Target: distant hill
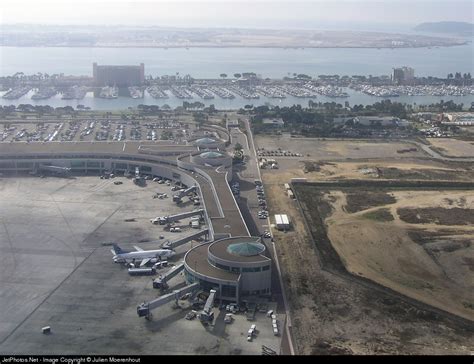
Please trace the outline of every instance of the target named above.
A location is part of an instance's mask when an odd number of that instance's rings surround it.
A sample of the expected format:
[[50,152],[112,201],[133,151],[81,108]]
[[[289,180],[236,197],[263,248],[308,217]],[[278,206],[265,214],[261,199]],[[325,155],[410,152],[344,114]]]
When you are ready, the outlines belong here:
[[473,36],[474,34],[474,24],[466,22],[443,21],[445,22],[438,22],[424,23],[417,25],[413,30],[417,31],[454,34]]

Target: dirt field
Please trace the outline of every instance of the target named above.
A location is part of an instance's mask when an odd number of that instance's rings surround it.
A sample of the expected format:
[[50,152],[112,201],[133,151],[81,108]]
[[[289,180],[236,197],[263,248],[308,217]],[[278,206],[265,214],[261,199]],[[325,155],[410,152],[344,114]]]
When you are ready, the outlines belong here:
[[[474,252],[472,246],[474,231],[473,225],[440,225],[450,213],[444,209],[474,209],[474,195],[472,191],[452,190],[440,192],[441,187],[425,191],[401,189],[393,191],[380,191],[364,194],[351,191],[348,198],[343,191],[327,191],[319,200],[312,192],[299,199],[303,212],[297,202],[287,197],[283,185],[296,177],[303,177],[310,181],[340,181],[349,180],[372,181],[440,181],[473,182],[474,168],[470,164],[430,160],[419,152],[396,153],[398,150],[409,149],[414,145],[400,143],[336,142],[283,138],[278,139],[257,137],[257,147],[286,150],[292,153],[302,153],[302,157],[275,157],[280,168],[261,170],[272,223],[273,213],[288,213],[293,228],[287,232],[273,231],[292,316],[292,330],[299,354],[331,354],[343,353],[366,354],[468,354],[473,350],[474,321]],[[400,209],[423,209],[432,222],[425,224],[404,222],[396,212]],[[326,219],[326,229],[321,216]]]
[[453,157],[474,157],[474,143],[455,139],[447,138],[443,139],[435,138],[431,138],[427,140],[429,140],[430,144],[436,148],[440,153],[446,156]]
[[377,221],[393,221],[394,219],[392,214],[389,209],[385,208],[381,208],[366,213],[362,215],[361,216],[367,219],[369,219]]
[[[337,141],[332,140],[330,141],[306,138],[292,138],[287,133],[280,136],[259,136],[255,138],[256,143],[256,147],[268,150],[277,150],[278,148],[293,153],[299,153],[314,160],[325,159],[352,158],[352,159],[373,158],[386,158],[395,157],[402,158],[421,157],[425,154],[411,143],[394,142],[372,141],[357,141],[353,140]],[[407,151],[400,154],[399,151]],[[408,151],[413,149],[415,151]]]
[[344,206],[344,210],[350,213],[352,213],[365,210],[370,207],[387,205],[396,202],[396,199],[392,195],[385,192],[377,191],[368,191],[364,193],[357,192],[351,193],[346,193],[346,206]]
[[[262,173],[271,214],[282,211],[288,214],[292,223],[292,230],[286,233],[273,230],[285,284],[290,302],[294,335],[298,352],[302,354],[333,354],[342,353],[365,354],[468,354],[472,349],[471,340],[473,333],[471,324],[469,328],[413,306],[391,295],[382,293],[358,284],[321,268],[321,261],[325,259],[333,262],[334,268],[338,268],[337,254],[326,251],[317,253],[311,243],[311,238],[305,225],[303,217],[295,202],[285,196],[282,177],[269,170]],[[472,279],[458,280],[465,273],[472,274],[472,260],[463,261],[467,247],[437,255],[437,263],[433,263],[428,255],[426,259],[431,269],[439,263],[445,268],[446,274],[455,278],[464,289],[464,293],[472,289]],[[357,213],[361,216],[358,225],[365,218],[368,226],[380,223],[367,218],[367,210]],[[422,235],[421,238],[442,247],[441,242],[436,242],[439,237]],[[454,196],[444,200],[444,206],[454,205],[452,201],[460,201]],[[472,310],[458,304],[456,309],[472,315]],[[382,209],[388,210],[395,220],[392,211],[394,206],[388,205]],[[331,214],[327,205],[320,205],[321,210]],[[458,239],[458,245],[464,247],[469,244]],[[308,203],[314,204],[315,200],[308,199]],[[463,264],[453,264],[454,260]],[[393,256],[388,250],[387,255]],[[415,244],[415,248],[422,249]]]
[[[471,307],[474,303],[474,274],[463,258],[474,259],[474,248],[469,244],[459,245],[458,240],[469,241],[474,240],[474,228],[468,224],[474,211],[474,193],[467,191],[397,191],[392,193],[397,202],[382,206],[391,212],[394,221],[376,221],[363,218],[368,212],[380,211],[380,204],[376,207],[369,207],[363,191],[359,191],[359,200],[347,201],[347,192],[337,191],[330,191],[321,198],[331,205],[332,211],[326,217],[325,221],[328,237],[348,270],[354,274],[368,278],[413,298],[474,321],[474,311]],[[408,231],[418,231],[421,236],[428,230],[430,236],[421,243],[411,240]],[[460,208],[447,206],[447,200],[463,201],[464,208]],[[439,248],[450,243],[457,245],[453,252]],[[359,206],[357,201],[363,201],[363,210],[347,207],[353,205]],[[417,220],[417,213],[411,210],[417,211],[421,216]],[[438,247],[435,255],[433,247]]]
[[426,208],[422,209],[416,208],[405,208],[397,209],[397,213],[402,221],[413,224],[423,224],[432,223],[442,225],[465,225],[474,224],[474,209],[467,209],[452,207],[454,208],[443,208],[433,207],[431,208]]
[[[279,170],[268,170],[264,173],[281,175],[282,180],[288,181],[292,178],[299,177],[307,178],[308,181],[353,179],[379,179],[428,180],[465,181],[470,181],[474,180],[474,167],[466,163],[457,165],[453,163],[449,164],[445,162],[436,162],[427,160],[415,159],[400,160],[392,161],[388,160],[372,162],[364,161],[359,162],[351,161],[344,162],[336,161],[332,162],[309,159],[304,160],[300,158],[290,159],[275,158],[278,160]],[[304,173],[308,170],[308,165],[312,171]]]

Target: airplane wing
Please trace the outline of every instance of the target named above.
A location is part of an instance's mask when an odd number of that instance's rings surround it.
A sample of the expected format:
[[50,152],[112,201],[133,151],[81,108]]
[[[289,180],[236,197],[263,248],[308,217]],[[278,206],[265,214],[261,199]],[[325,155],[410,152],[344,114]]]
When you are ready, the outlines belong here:
[[116,252],[112,249],[110,250],[115,257],[116,253]]
[[141,267],[145,266],[151,259],[152,258],[146,258],[142,260],[140,266]]
[[144,250],[136,246],[133,247],[138,251],[142,251]]

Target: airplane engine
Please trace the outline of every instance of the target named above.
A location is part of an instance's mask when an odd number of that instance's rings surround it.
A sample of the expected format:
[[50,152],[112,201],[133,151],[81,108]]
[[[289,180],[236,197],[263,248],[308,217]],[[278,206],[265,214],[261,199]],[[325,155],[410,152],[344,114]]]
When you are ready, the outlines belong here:
[[152,258],[150,261],[150,263],[154,264],[158,262],[159,260],[156,258]]

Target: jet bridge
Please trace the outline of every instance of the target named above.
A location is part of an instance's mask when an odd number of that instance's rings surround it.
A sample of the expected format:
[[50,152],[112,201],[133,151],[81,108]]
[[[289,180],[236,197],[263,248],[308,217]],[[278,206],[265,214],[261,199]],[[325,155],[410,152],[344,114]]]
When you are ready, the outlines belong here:
[[178,194],[173,195],[173,202],[177,202],[180,203],[182,198],[192,192],[194,192],[197,190],[197,186],[194,185],[186,189],[179,190],[177,193]]
[[195,192],[197,190],[197,186],[194,185],[186,189],[178,191],[177,196],[179,196],[179,198],[181,198],[187,195],[192,192]]
[[210,289],[210,294],[206,302],[202,312],[200,313],[199,317],[201,321],[212,321],[214,316],[212,309],[214,305],[214,301],[216,296],[217,291],[214,289]]
[[201,214],[203,215],[204,213],[204,209],[200,209],[192,211],[177,214],[162,217],[158,217],[156,218],[151,220],[151,222],[156,223],[158,222],[160,225],[164,225],[182,219],[190,217]]
[[162,248],[167,249],[174,249],[177,247],[182,245],[203,235],[204,235],[206,239],[208,239],[209,231],[208,229],[203,229],[203,230],[188,236],[182,238],[171,242],[167,242],[162,245]]
[[179,274],[184,268],[184,263],[181,264],[176,266],[171,269],[163,275],[161,275],[153,281],[153,288],[159,288],[163,290],[168,288],[168,286],[167,282],[172,278]]
[[173,291],[173,292],[166,295],[160,297],[149,302],[145,302],[141,304],[137,307],[137,313],[139,317],[146,317],[148,320],[151,316],[151,311],[170,302],[174,300],[177,303],[180,297],[188,293],[193,293],[199,291],[199,283],[194,283],[184,287],[178,290]]

